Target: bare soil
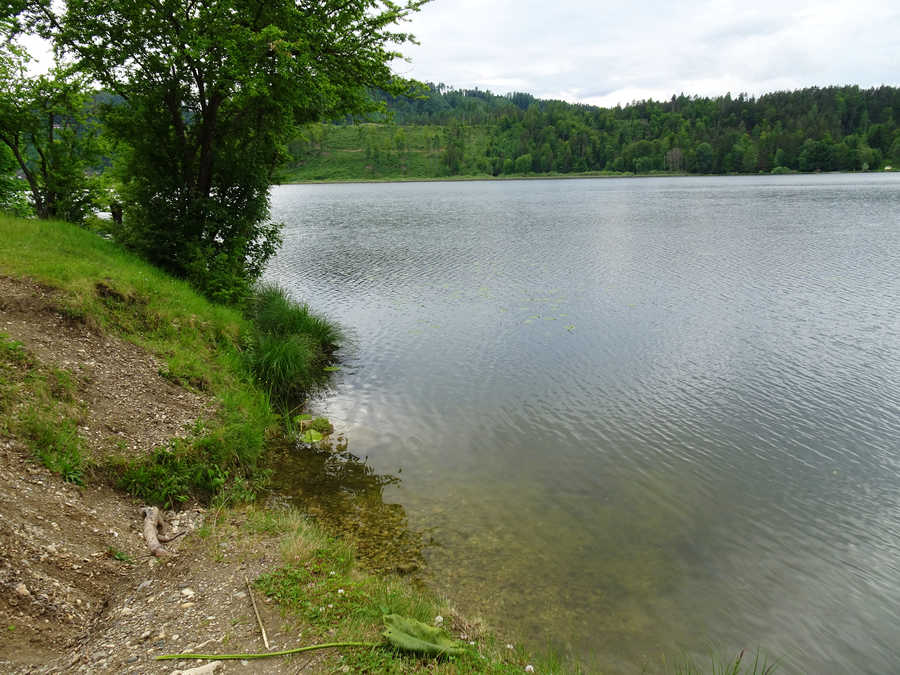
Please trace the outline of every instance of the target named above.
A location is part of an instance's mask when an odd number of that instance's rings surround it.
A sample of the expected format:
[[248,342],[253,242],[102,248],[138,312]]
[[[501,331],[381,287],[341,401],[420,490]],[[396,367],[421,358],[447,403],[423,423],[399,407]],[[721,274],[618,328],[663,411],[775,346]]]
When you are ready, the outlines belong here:
[[[19,439],[0,436],[0,673],[169,673],[201,666],[203,661],[154,661],[156,655],[188,651],[231,652],[264,651],[245,583],[278,562],[274,538],[241,530],[238,513],[228,513],[224,526],[202,528],[210,514],[198,506],[167,515],[174,530],[187,534],[166,546],[174,555],[158,560],[150,556],[141,532],[140,503],[88,478],[86,488],[68,484],[36,462]],[[76,400],[86,410],[80,432],[95,460],[111,454],[145,453],[175,436],[187,434],[197,418],[215,411],[213,399],[176,385],[160,375],[160,362],[137,347],[81,322],[69,320],[58,308],[56,292],[33,282],[0,276],[0,331],[19,341],[42,364],[66,369],[77,377]],[[324,657],[313,655],[309,659],[222,662],[217,672],[300,672]],[[299,636],[283,626],[277,611],[256,595],[273,649],[297,646]]]

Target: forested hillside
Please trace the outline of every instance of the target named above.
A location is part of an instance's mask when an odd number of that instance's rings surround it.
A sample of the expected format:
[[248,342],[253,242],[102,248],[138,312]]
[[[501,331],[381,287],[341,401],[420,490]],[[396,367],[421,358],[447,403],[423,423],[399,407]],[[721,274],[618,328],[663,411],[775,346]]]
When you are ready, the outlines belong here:
[[282,180],[310,180],[561,174],[596,172],[751,173],[873,170],[900,164],[900,89],[886,86],[865,90],[855,86],[814,88],[749,97],[744,95],[709,98],[674,96],[666,102],[646,101],[608,108],[537,99],[521,92],[502,96],[479,90],[454,90],[442,85],[429,85],[421,98],[400,98],[382,95],[389,113],[357,125],[347,121],[307,126],[289,145],[289,160],[282,173]]

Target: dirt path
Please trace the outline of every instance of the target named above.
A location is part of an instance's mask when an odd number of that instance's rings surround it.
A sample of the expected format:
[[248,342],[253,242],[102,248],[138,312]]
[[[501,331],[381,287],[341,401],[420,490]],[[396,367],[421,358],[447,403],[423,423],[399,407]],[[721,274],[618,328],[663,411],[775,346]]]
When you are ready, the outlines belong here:
[[[220,652],[262,651],[262,643],[244,583],[277,562],[277,548],[270,536],[241,529],[240,514],[228,514],[230,521],[212,529],[202,526],[209,514],[196,507],[168,517],[176,530],[188,533],[169,546],[175,555],[160,561],[149,556],[141,532],[140,504],[107,487],[69,485],[33,460],[25,444],[0,432],[0,672],[166,673],[202,665],[202,661],[158,662],[152,658],[160,654],[193,650]],[[75,399],[85,412],[78,429],[94,459],[117,453],[145,453],[175,435],[185,435],[196,419],[215,410],[213,400],[177,386],[159,375],[161,363],[135,346],[68,318],[57,310],[55,291],[34,283],[0,276],[0,332],[19,342],[43,366],[67,369],[77,380]],[[310,665],[310,660],[223,663],[217,672],[296,672]],[[273,649],[297,645],[298,637],[282,626],[278,613],[258,597]]]

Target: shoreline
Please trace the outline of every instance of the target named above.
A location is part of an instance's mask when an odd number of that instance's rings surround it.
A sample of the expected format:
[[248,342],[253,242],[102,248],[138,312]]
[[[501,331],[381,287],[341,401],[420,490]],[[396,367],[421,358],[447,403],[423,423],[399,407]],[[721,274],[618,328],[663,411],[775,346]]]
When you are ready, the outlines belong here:
[[808,172],[792,171],[788,173],[756,173],[706,174],[665,172],[644,174],[625,173],[602,173],[552,174],[513,176],[458,176],[405,178],[401,177],[305,180],[287,181],[276,181],[272,186],[300,185],[383,184],[450,182],[489,182],[551,180],[621,179],[666,178],[686,178],[690,177],[707,178],[748,177],[839,175],[890,174],[900,173],[900,170],[881,170],[866,171],[846,171]]
[[[169,555],[151,556],[143,535],[139,508],[154,501],[122,484],[123,468],[163,469],[142,481],[168,481],[189,446],[234,438],[237,414],[256,396],[256,387],[238,372],[242,318],[235,310],[206,301],[188,287],[91,232],[66,223],[0,217],[0,235],[7,244],[0,252],[0,496],[0,559],[0,614],[5,636],[0,652],[4,672],[168,673],[198,665],[185,659],[176,664],[155,659],[169,653],[247,653],[264,651],[247,594],[255,594],[274,650],[338,641],[381,641],[384,614],[398,614],[441,629],[463,649],[460,655],[438,659],[385,649],[321,651],[288,659],[268,659],[252,669],[225,661],[220,672],[333,672],[347,666],[354,672],[519,673],[532,663],[538,672],[572,672],[553,655],[534,654],[519,644],[512,650],[480,620],[469,618],[407,576],[390,573],[375,575],[357,562],[355,548],[334,531],[252,483],[266,472],[278,437],[270,419],[265,456],[248,477],[229,480],[206,502],[179,497],[165,515],[173,531],[187,535],[165,544]],[[239,437],[255,434],[257,426],[236,433]]]

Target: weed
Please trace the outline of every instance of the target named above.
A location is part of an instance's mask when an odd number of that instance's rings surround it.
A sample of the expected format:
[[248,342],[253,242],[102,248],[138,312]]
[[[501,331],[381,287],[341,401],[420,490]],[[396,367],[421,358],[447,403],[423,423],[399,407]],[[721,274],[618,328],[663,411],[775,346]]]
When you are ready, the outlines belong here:
[[733,659],[723,659],[717,655],[711,655],[710,660],[710,668],[704,668],[697,665],[695,661],[688,660],[677,665],[673,671],[674,675],[701,675],[705,673],[711,673],[711,675],[771,675],[776,672],[777,663],[769,663],[768,659],[757,650],[751,658],[743,648]]
[[84,462],[81,451],[81,444],[74,421],[70,419],[58,419],[50,410],[32,405],[22,415],[21,430],[26,441],[34,453],[47,468],[60,474],[65,481],[83,485],[84,469]]
[[111,558],[115,560],[129,564],[134,564],[134,558],[125,552],[112,547],[107,548],[107,555]]
[[184,441],[174,440],[169,446],[156,448],[149,457],[127,462],[120,473],[119,487],[127,492],[148,502],[162,505],[171,508],[186,502],[192,494],[209,499],[225,484],[228,475],[219,467],[209,465],[195,447]]
[[322,417],[318,417],[302,425],[305,428],[313,430],[325,435],[333,433],[334,427],[327,418]]
[[50,391],[52,397],[59,401],[66,402],[73,402],[76,384],[71,374],[63,369],[52,368],[48,376],[47,381]]
[[24,363],[27,359],[27,354],[21,342],[10,339],[8,335],[0,333],[0,353],[4,361],[17,364]]

